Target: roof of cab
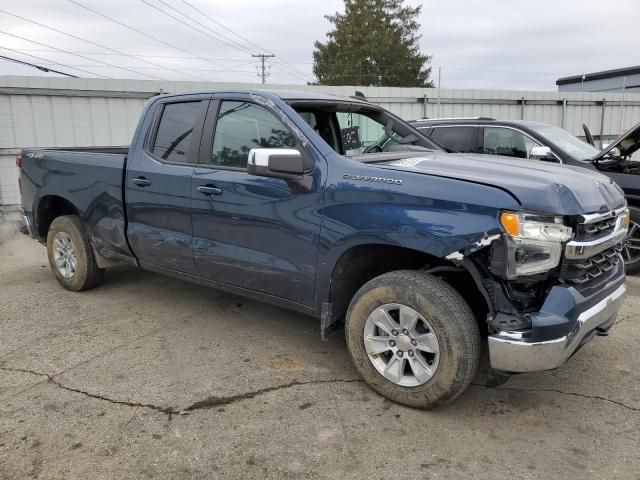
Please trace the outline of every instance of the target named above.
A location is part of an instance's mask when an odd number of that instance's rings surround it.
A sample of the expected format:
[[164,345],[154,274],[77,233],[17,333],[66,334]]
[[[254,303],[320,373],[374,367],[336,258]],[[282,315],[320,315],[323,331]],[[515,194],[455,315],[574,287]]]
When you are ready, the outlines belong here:
[[192,95],[213,94],[253,94],[277,97],[285,101],[326,101],[330,102],[367,103],[365,98],[360,98],[336,95],[327,93],[322,93],[306,91],[285,90],[251,89],[239,89],[235,90],[216,90],[172,93],[164,96]]

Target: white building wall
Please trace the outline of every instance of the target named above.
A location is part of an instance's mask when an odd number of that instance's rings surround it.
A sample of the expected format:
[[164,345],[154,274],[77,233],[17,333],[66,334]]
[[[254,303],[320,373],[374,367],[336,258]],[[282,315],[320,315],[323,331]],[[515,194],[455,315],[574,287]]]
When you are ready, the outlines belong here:
[[[0,205],[15,205],[20,202],[17,181],[16,156],[23,147],[115,146],[128,145],[140,114],[148,98],[160,92],[265,88],[259,84],[87,79],[0,76]],[[486,116],[503,119],[520,119],[535,120],[560,126],[581,137],[583,123],[588,125],[595,136],[601,132],[602,100],[606,100],[603,135],[608,140],[640,122],[640,94],[572,92],[535,92],[476,90],[465,90],[354,86],[336,87],[300,85],[267,85],[268,89],[306,90],[352,96],[356,90],[363,92],[369,100],[386,108],[408,120],[426,117],[453,117]],[[568,102],[563,108],[563,98]]]

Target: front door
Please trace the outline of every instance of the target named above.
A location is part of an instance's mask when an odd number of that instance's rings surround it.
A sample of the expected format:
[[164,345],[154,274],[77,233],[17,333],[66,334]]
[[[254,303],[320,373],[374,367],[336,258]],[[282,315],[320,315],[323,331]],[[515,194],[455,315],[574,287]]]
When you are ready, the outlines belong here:
[[309,189],[302,190],[282,179],[253,176],[247,173],[246,168],[249,150],[253,148],[302,148],[295,137],[273,112],[243,96],[213,102],[208,113],[202,144],[199,165],[194,172],[192,190],[192,212],[194,257],[199,275],[210,279],[291,300],[306,305],[312,305],[321,217],[320,169],[316,168],[310,175],[312,180]]
[[159,105],[150,128],[150,135],[144,142],[144,148],[132,148],[134,154],[128,161],[125,189],[128,218],[128,239],[135,254],[142,265],[160,267],[190,274],[197,274],[192,251],[191,201],[191,185],[194,168],[197,162],[200,136],[209,99],[188,97],[178,102],[175,97]]

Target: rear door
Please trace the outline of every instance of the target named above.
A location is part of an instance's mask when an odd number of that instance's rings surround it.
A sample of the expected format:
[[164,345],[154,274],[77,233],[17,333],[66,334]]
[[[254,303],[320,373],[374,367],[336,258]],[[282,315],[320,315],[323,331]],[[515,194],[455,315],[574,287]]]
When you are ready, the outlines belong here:
[[322,208],[321,185],[321,169],[315,167],[309,178],[308,188],[303,189],[282,179],[248,175],[246,168],[249,150],[253,148],[298,148],[314,162],[325,161],[309,146],[303,148],[290,130],[279,118],[281,114],[254,102],[250,96],[239,95],[234,97],[214,99],[208,112],[198,168],[194,172],[192,190],[194,255],[198,272],[202,277],[309,305],[313,303],[314,286]]
[[170,97],[160,102],[148,130],[143,148],[132,149],[133,155],[128,161],[125,189],[128,218],[128,239],[133,250],[141,264],[192,274],[197,272],[193,258],[191,212],[191,185],[194,168],[197,163],[202,128],[210,95],[188,95],[180,97]]

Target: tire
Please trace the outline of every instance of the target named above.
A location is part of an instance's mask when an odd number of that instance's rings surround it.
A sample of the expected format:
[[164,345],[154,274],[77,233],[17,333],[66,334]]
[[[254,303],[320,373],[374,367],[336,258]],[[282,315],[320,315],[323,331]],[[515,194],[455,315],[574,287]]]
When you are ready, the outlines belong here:
[[640,248],[640,209],[635,207],[629,207],[630,215],[630,225],[628,235],[626,240],[628,243],[622,251],[627,274],[630,275],[637,274],[640,270],[640,250],[636,250],[630,247]]
[[[78,216],[74,215],[59,216],[51,223],[47,236],[47,250],[50,266],[57,280],[65,289],[73,291],[83,291],[98,286],[104,279],[104,269],[98,268],[89,238]],[[67,252],[73,250],[75,261],[75,267],[68,271],[66,269],[67,262],[63,260],[58,264],[56,259],[61,249],[60,245],[68,248]],[[66,267],[61,267],[60,263]]]
[[[416,271],[395,271],[372,279],[359,290],[351,301],[345,323],[345,331],[347,346],[357,369],[365,381],[376,391],[390,400],[408,406],[428,409],[449,403],[467,389],[477,371],[480,353],[480,334],[477,322],[469,306],[457,291],[432,275]],[[387,318],[394,315],[394,304],[418,314],[421,318],[419,322],[427,336],[435,333],[439,352],[432,360],[435,370],[429,379],[420,384],[417,375],[411,377],[419,353],[424,364],[430,354],[418,351],[419,347],[412,347],[406,344],[407,337],[400,332],[393,348],[415,348],[411,364],[403,370],[410,373],[403,377],[402,384],[390,380],[381,372],[380,367],[388,356],[393,359],[394,355],[387,351],[372,361],[365,345],[365,328],[370,329],[369,317],[376,318],[380,311],[389,310]],[[378,329],[373,337],[367,334],[367,344],[371,345],[371,339],[386,339],[387,335],[378,336],[383,332]],[[402,357],[407,359],[404,365],[409,364],[409,350],[405,350]],[[422,323],[430,325],[427,330]],[[400,346],[402,340],[404,347]]]

